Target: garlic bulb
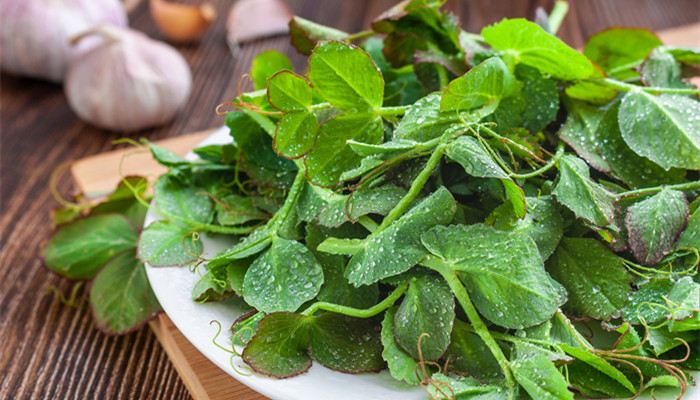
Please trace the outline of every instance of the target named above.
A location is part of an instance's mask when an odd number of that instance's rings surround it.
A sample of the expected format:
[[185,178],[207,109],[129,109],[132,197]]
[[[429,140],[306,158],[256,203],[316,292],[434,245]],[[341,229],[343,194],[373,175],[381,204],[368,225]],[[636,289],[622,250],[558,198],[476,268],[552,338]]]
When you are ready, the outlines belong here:
[[192,81],[190,69],[182,55],[171,46],[151,39],[138,31],[106,25],[100,25],[74,38],[74,42],[81,41],[89,37],[100,36],[103,42],[82,55],[71,64],[66,75],[64,89],[70,106],[81,119],[98,127],[118,131],[132,131],[163,124],[171,120],[179,109],[185,104],[190,94]]
[[70,61],[81,53],[96,43],[84,40],[79,47],[71,47],[68,42],[69,38],[99,23],[108,23],[118,26],[127,26],[127,15],[120,0],[0,0],[0,68],[4,71],[19,75],[45,79],[57,82],[62,81]]

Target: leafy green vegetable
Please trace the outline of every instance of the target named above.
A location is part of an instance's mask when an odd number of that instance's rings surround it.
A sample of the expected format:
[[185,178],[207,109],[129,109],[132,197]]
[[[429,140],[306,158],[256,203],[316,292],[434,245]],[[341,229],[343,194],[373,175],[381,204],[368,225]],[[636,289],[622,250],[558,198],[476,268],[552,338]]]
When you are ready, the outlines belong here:
[[[242,357],[255,373],[284,379],[307,372],[313,361],[343,373],[368,373],[387,368],[396,380],[420,386],[436,398],[475,399],[572,399],[576,391],[590,397],[630,397],[644,388],[666,386],[685,391],[689,369],[700,367],[697,335],[700,330],[700,285],[697,281],[700,222],[700,109],[697,90],[684,82],[700,64],[699,49],[661,46],[656,37],[641,29],[614,28],[592,37],[581,55],[554,36],[567,8],[561,3],[537,24],[510,18],[483,29],[482,36],[462,31],[456,18],[440,10],[443,1],[408,0],[380,15],[366,32],[347,33],[296,17],[289,24],[293,45],[310,56],[308,72],[296,75],[288,58],[272,50],[257,56],[251,68],[255,91],[238,95],[230,104],[240,109],[225,116],[232,142],[195,149],[198,160],[190,161],[152,142],[141,142],[168,171],[150,188],[146,178],[127,176],[113,193],[95,204],[64,202],[52,220],[60,228],[42,250],[48,268],[70,278],[88,280],[92,310],[99,327],[110,334],[128,333],[161,310],[145,277],[145,260],[152,266],[183,265],[197,275],[187,296],[198,302],[228,300],[248,312],[232,323],[233,342],[243,348]],[[207,246],[212,234],[232,243],[216,255]],[[141,226],[148,205],[163,218],[147,227]]]

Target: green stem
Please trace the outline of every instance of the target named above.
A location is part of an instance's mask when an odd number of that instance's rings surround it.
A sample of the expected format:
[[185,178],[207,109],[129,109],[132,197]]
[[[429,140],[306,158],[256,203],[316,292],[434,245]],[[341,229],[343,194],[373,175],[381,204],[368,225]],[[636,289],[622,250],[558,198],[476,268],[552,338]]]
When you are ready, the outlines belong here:
[[582,336],[567,317],[563,313],[560,308],[555,314],[556,318],[558,319],[566,326],[582,348],[586,350],[594,350],[593,346],[591,346],[589,342],[584,338]]
[[375,34],[376,32],[372,30],[364,30],[366,31],[362,31],[352,34],[348,35],[345,39],[346,42],[350,42],[358,40],[367,37],[369,37]]
[[427,161],[426,165],[416,178],[414,179],[408,192],[390,212],[383,220],[376,232],[379,232],[386,228],[390,225],[402,215],[420,192],[429,178],[433,171],[440,161],[444,153],[445,149],[445,145],[438,145]]
[[662,185],[654,187],[639,189],[634,190],[620,193],[619,196],[622,197],[633,197],[645,195],[653,193],[658,192],[664,189],[670,189],[683,191],[700,189],[700,181],[693,181],[679,184],[667,185]]
[[[498,332],[489,331],[490,334],[494,339],[514,343],[530,343],[539,345],[545,347],[551,347],[552,343],[547,341],[524,337],[523,338],[510,335]],[[465,329],[470,332],[476,333],[476,329],[470,325],[465,325]]]
[[565,145],[564,147],[563,142],[559,142],[556,153],[552,159],[547,162],[544,166],[534,171],[528,173],[522,174],[511,173],[508,175],[512,178],[521,179],[526,179],[535,177],[545,172],[554,167],[557,161],[564,153]]
[[485,324],[481,319],[476,309],[470,299],[467,291],[460,281],[456,274],[443,260],[433,256],[426,256],[421,262],[421,264],[434,270],[442,275],[446,281],[465,312],[470,323],[474,329],[474,332],[479,336],[489,349],[499,364],[507,381],[509,388],[509,398],[512,398],[515,391],[515,382],[512,375],[508,361],[504,354]]
[[589,81],[622,91],[626,92],[635,89],[650,93],[661,93],[684,94],[700,94],[700,89],[690,89],[672,88],[650,87],[639,86],[623,82],[609,78],[597,78],[595,79],[590,79]]
[[549,31],[552,35],[556,35],[569,9],[569,4],[565,1],[556,1],[556,2],[548,18]]
[[359,223],[366,229],[371,233],[375,231],[378,228],[379,224],[366,215],[359,217],[357,221]]
[[380,116],[401,116],[405,114],[406,112],[410,107],[411,106],[407,105],[405,106],[401,106],[383,107],[376,110],[375,113]]
[[301,313],[304,315],[313,315],[316,311],[321,310],[329,311],[353,317],[362,318],[368,318],[376,315],[390,307],[404,294],[408,287],[408,282],[399,286],[382,301],[368,309],[359,309],[326,302],[316,302]]
[[283,205],[268,222],[271,234],[275,234],[279,229],[286,219],[292,208],[295,204],[306,182],[305,168],[300,168],[290,189]]

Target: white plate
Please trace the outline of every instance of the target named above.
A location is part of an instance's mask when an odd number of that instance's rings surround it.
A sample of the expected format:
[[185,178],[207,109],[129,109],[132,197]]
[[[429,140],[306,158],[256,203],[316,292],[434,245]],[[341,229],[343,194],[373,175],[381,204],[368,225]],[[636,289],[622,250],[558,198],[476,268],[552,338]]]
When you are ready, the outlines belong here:
[[[146,263],[146,272],[155,294],[167,315],[188,340],[207,358],[227,373],[246,385],[274,400],[301,400],[314,399],[359,400],[373,399],[380,400],[423,400],[428,398],[422,389],[406,385],[393,379],[386,370],[378,374],[361,374],[357,375],[345,374],[328,369],[315,363],[306,374],[289,379],[279,380],[256,375],[244,376],[234,370],[230,354],[217,347],[212,341],[218,330],[217,326],[209,323],[215,320],[222,324],[222,332],[217,339],[217,343],[227,348],[231,347],[229,327],[243,312],[228,302],[198,304],[192,301],[191,292],[200,278],[186,267],[152,267]],[[232,245],[225,238],[202,235],[205,256],[212,256]],[[231,142],[228,127],[221,127],[199,145],[223,144]],[[690,388],[683,399],[700,399],[700,388],[695,386]],[[161,217],[151,208],[146,215],[145,227]],[[233,363],[239,371],[249,371],[239,357],[233,357]],[[187,157],[190,161],[197,158],[191,152]],[[640,400],[651,399],[650,395],[644,395]],[[700,374],[694,373],[696,381]],[[236,348],[240,353],[244,348]]]
[[[379,399],[388,400],[424,400],[427,396],[422,389],[406,385],[394,380],[386,370],[378,374],[365,374],[353,375],[336,372],[315,363],[306,374],[289,379],[279,380],[256,375],[245,376],[238,373],[232,368],[230,354],[215,346],[212,341],[218,330],[216,325],[209,325],[212,320],[219,321],[223,327],[222,333],[217,339],[217,343],[227,348],[231,347],[230,333],[229,329],[235,319],[243,313],[229,302],[198,304],[192,301],[191,292],[199,279],[198,275],[191,273],[187,267],[152,267],[146,263],[146,271],[156,296],[168,316],[188,340],[206,357],[219,367],[239,381],[274,400],[297,400],[320,399],[355,400]],[[202,235],[205,256],[212,256],[231,245],[224,238]],[[222,144],[231,142],[228,128],[222,127],[205,140],[200,145]],[[144,224],[145,227],[160,217],[151,208],[147,214]],[[239,371],[245,372],[249,370],[239,357],[234,357],[233,362]],[[197,159],[193,154],[189,154],[188,159]],[[244,348],[237,348],[240,353]]]

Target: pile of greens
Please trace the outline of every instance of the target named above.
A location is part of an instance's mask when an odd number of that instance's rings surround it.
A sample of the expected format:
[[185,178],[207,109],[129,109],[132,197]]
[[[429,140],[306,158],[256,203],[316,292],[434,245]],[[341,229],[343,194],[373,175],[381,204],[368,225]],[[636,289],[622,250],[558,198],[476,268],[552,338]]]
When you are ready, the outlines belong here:
[[[70,206],[56,212],[57,232],[42,252],[49,268],[72,279],[91,280],[90,305],[99,326],[109,334],[131,333],[161,309],[146,280],[143,261],[155,266],[188,265],[202,275],[193,293],[194,301],[219,301],[232,298],[252,309],[232,326],[233,340],[244,347],[242,358],[256,373],[284,379],[306,372],[314,361],[345,374],[388,370],[395,379],[423,387],[432,398],[483,399],[572,399],[576,391],[591,397],[631,397],[648,388],[671,386],[680,396],[689,384],[688,371],[700,368],[700,281],[697,276],[700,244],[700,92],[682,79],[698,73],[700,49],[665,46],[647,30],[617,27],[592,36],[581,55],[554,36],[566,8],[559,4],[551,15],[536,22],[508,18],[473,34],[462,31],[456,18],[439,10],[440,1],[414,0],[401,3],[375,20],[371,31],[350,34],[295,17],[290,24],[293,44],[309,57],[307,74],[296,74],[287,57],[272,50],[258,55],[251,68],[256,91],[241,94],[232,103],[240,110],[226,115],[234,143],[196,148],[199,161],[191,162],[146,141],[156,160],[170,169],[154,184],[152,203],[145,178],[127,177],[107,200],[96,206]],[[206,254],[198,235],[231,235],[237,243],[219,255]],[[152,207],[165,218],[140,230],[146,208]]]

